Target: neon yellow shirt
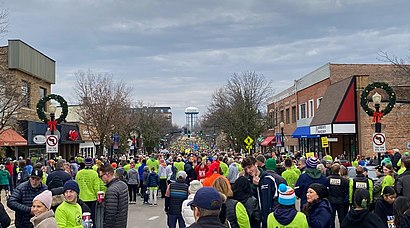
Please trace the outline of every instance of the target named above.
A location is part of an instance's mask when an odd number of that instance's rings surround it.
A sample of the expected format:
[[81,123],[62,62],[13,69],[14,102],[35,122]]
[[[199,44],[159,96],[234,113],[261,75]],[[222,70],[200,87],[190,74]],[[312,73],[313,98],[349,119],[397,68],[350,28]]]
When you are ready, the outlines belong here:
[[55,217],[57,224],[59,228],[82,228],[82,211],[81,207],[78,203],[74,204],[67,203],[65,200],[64,202],[59,205],[56,210]]
[[84,202],[95,201],[97,200],[97,193],[100,189],[100,179],[98,176],[97,172],[92,169],[83,169],[78,172],[75,179],[79,186],[80,190],[79,198]]

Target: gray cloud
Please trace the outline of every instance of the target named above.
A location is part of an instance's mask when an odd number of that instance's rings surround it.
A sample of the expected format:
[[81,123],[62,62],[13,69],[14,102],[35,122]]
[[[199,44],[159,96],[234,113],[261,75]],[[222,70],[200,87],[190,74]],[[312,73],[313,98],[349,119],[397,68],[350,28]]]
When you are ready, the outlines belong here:
[[39,0],[35,1],[5,1],[2,6],[9,9],[10,32],[3,40],[10,38],[22,39],[57,62],[57,82],[52,91],[62,95],[72,104],[77,103],[73,88],[75,71],[91,69],[96,72],[109,72],[118,80],[126,81],[133,89],[132,95],[135,101],[142,100],[146,103],[172,107],[175,122],[180,125],[184,124],[184,108],[195,105],[204,114],[214,91],[225,84],[231,74],[249,70],[262,74],[269,80],[273,81],[274,90],[278,92],[292,84],[293,80],[301,77],[328,62],[341,63],[379,63],[377,52],[381,50],[403,57],[408,55],[410,32],[407,9],[410,2],[403,0],[394,1],[372,0],[314,0],[258,1],[254,0],[200,1],[143,0],[139,1],[121,0]]

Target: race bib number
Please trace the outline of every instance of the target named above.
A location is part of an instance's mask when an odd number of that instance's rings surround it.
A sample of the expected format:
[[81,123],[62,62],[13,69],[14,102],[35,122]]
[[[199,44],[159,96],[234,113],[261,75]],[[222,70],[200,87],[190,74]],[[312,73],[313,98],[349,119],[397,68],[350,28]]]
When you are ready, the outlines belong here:
[[367,183],[365,182],[356,182],[356,188],[359,189],[367,189]]
[[336,185],[340,186],[341,185],[341,181],[342,180],[338,179],[331,178],[330,181],[330,185]]
[[388,228],[395,228],[394,222],[395,216],[387,216],[387,222]]

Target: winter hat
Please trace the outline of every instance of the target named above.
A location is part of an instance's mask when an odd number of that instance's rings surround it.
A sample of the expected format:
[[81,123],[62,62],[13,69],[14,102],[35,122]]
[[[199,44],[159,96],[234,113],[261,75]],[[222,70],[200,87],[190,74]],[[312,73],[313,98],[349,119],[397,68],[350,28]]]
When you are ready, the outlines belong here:
[[76,181],[72,180],[67,181],[64,185],[63,190],[64,192],[68,190],[72,190],[76,192],[78,195],[80,191],[79,186]]
[[405,151],[407,152],[404,152],[403,156],[409,156],[409,152]]
[[323,185],[318,183],[314,183],[310,185],[309,188],[313,189],[317,194],[319,197],[319,199],[322,199],[327,197],[328,195],[328,189]]
[[296,202],[296,196],[293,189],[290,187],[282,183],[282,184],[279,185],[279,193],[278,202],[283,205],[294,205]]
[[2,163],[0,166],[0,170],[4,170],[5,168],[5,167]]
[[52,192],[48,190],[46,190],[44,191],[38,195],[33,199],[33,202],[37,200],[38,201],[39,201],[49,210],[50,210],[52,203]]
[[178,178],[176,179],[184,179],[185,180],[187,176],[186,172],[184,171],[180,171],[178,172],[176,177]]
[[256,158],[257,161],[264,163],[266,162],[266,158],[262,155],[258,155]]
[[317,158],[313,157],[309,157],[306,161],[306,167],[308,168],[312,168],[316,169],[316,168],[319,163]]
[[267,170],[276,170],[276,160],[272,158],[270,158],[266,160],[265,167]]
[[203,187],[203,186],[200,181],[196,180],[194,180],[190,182],[189,191],[191,194],[195,194],[197,191],[198,190]]
[[210,161],[212,163],[213,162],[213,158],[211,157],[207,158],[207,161]]
[[85,159],[85,166],[87,167],[91,167],[93,164],[93,162],[92,158],[89,157]]

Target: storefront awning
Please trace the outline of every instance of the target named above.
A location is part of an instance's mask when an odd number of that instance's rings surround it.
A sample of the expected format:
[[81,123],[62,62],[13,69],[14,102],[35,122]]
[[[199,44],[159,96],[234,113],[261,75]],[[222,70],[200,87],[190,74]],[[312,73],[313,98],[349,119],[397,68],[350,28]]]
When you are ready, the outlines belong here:
[[310,126],[304,126],[302,127],[297,127],[295,131],[292,134],[292,138],[319,138],[320,136],[321,135],[311,134],[310,133]]
[[272,142],[276,141],[275,140],[275,136],[269,136],[265,138],[260,144],[262,146],[272,146]]
[[0,146],[22,146],[27,145],[27,140],[15,131],[12,129],[10,128],[0,132]]
[[333,84],[328,87],[318,108],[310,124],[310,133],[313,134],[339,134],[337,133],[348,134],[355,133],[357,107],[355,93],[356,81],[354,76]]

